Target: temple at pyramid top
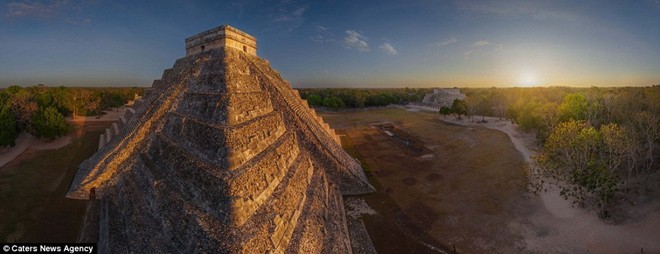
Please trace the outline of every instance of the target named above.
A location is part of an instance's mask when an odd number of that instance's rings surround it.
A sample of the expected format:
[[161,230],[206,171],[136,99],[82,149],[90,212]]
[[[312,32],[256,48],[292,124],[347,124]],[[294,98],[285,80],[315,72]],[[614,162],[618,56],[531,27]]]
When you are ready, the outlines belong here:
[[242,31],[228,25],[221,25],[221,26],[205,31],[188,38],[185,40],[186,48],[186,56],[188,56],[213,49],[227,47],[237,49],[245,53],[256,56],[257,50],[256,38]]

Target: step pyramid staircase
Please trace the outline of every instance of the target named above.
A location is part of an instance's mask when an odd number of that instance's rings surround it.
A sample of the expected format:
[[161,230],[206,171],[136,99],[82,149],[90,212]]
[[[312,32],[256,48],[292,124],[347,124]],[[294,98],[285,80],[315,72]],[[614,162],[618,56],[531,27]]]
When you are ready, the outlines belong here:
[[233,48],[224,47],[205,51],[178,59],[172,68],[165,70],[160,80],[154,81],[150,91],[100,136],[98,152],[81,165],[66,197],[77,199],[97,199],[98,221],[86,220],[84,230],[98,236],[99,251],[116,253],[139,252],[157,253],[162,252],[190,253],[205,252],[250,253],[351,253],[351,247],[341,195],[369,193],[375,190],[367,181],[359,162],[342,150],[339,137],[265,60]]

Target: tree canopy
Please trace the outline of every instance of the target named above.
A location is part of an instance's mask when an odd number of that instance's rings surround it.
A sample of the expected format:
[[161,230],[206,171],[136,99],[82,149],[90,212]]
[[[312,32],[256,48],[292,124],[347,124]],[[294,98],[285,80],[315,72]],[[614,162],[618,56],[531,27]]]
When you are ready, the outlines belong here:
[[431,91],[431,89],[421,88],[408,88],[386,89],[358,89],[338,88],[334,89],[324,88],[322,89],[300,89],[299,91],[302,98],[307,100],[311,106],[322,106],[336,109],[341,108],[360,108],[367,107],[386,106],[392,104],[398,104],[403,105],[409,102],[417,102],[421,100],[425,94]]
[[20,132],[26,132],[39,137],[53,138],[66,134],[69,128],[64,115],[83,116],[100,114],[102,109],[124,105],[129,100],[133,99],[136,94],[141,94],[143,89],[137,88],[82,88],[48,87],[41,85],[23,88],[19,86],[11,86],[0,91],[0,146],[15,146],[15,140]]
[[64,135],[69,131],[69,126],[64,117],[56,108],[50,106],[45,109],[41,110],[37,113],[32,121],[32,125],[34,126],[34,132],[35,136],[39,137],[43,137],[51,139]]
[[8,107],[2,107],[0,104],[0,147],[9,146],[15,146],[15,141],[18,136],[18,128],[15,121],[14,116]]

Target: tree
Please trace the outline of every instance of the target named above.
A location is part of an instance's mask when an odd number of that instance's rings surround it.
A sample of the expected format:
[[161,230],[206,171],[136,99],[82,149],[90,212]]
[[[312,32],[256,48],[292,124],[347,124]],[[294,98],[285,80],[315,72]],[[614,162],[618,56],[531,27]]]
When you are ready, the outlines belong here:
[[515,116],[514,119],[521,129],[526,131],[538,128],[539,125],[538,120],[533,114],[540,105],[539,99],[523,100],[521,97],[515,104],[512,110],[514,110],[516,114],[511,114]]
[[607,161],[601,159],[600,152],[603,146],[601,133],[586,122],[571,120],[559,124],[553,131],[547,140],[540,155],[536,160],[542,171],[548,176],[556,181],[560,189],[560,195],[566,199],[574,199],[574,203],[585,204],[594,200],[598,205],[601,216],[607,216],[607,209],[611,206],[614,194],[617,190],[618,176],[607,167]]
[[44,110],[40,110],[35,116],[33,120],[34,132],[35,136],[40,137],[45,137],[51,139],[61,136],[65,134],[69,131],[69,127],[63,115],[59,112],[53,107],[48,107]]
[[466,115],[467,113],[467,108],[464,100],[456,99],[455,99],[452,104],[451,110],[455,115],[457,119],[461,119],[461,115]]
[[632,155],[636,155],[635,141],[630,138],[631,134],[628,130],[615,123],[607,123],[609,124],[602,125],[599,130],[602,138],[602,154],[599,158],[605,162],[603,164],[607,167],[610,172],[619,174],[620,175],[626,175],[629,182],[634,169],[636,158],[629,156]]
[[19,86],[13,85],[14,86],[10,86],[5,89],[5,93],[6,92],[11,95],[13,95],[23,89]]
[[637,137],[640,141],[642,149],[639,150],[645,151],[645,155],[643,158],[643,168],[647,176],[651,173],[651,169],[652,169],[655,162],[654,158],[655,154],[654,150],[655,144],[660,138],[660,118],[656,115],[646,111],[645,111],[634,114],[634,119],[632,123],[634,127],[635,133],[637,133]]
[[323,100],[319,95],[315,94],[308,95],[306,99],[309,104],[309,105],[314,106],[322,106],[323,104]]
[[471,121],[473,115],[475,115],[478,111],[478,107],[482,100],[482,98],[476,94],[471,96],[467,96],[464,101],[465,102],[467,119]]
[[336,109],[339,108],[343,108],[345,105],[343,101],[340,98],[333,96],[329,97],[328,97],[323,100],[323,106]]
[[534,109],[532,114],[538,124],[538,129],[539,129],[537,137],[539,140],[544,141],[552,130],[559,122],[558,109],[557,111],[558,105],[552,102],[548,102]]
[[0,147],[9,146],[15,146],[15,141],[18,136],[18,130],[15,119],[13,114],[8,107],[4,107],[0,104]]
[[89,115],[92,112],[94,112],[94,115],[100,115],[101,99],[101,98],[95,95],[91,95],[93,96],[88,97],[86,101],[85,100],[84,108],[87,114],[85,115]]
[[32,96],[27,89],[20,89],[13,94],[10,100],[11,109],[15,117],[18,128],[23,131],[32,132],[32,128],[31,121],[35,114],[38,110],[38,104],[34,102]]
[[63,113],[63,114],[72,112],[71,109],[73,108],[69,106],[70,97],[73,94],[69,91],[71,89],[61,86],[60,87],[51,89],[50,92],[52,93],[53,101],[56,106],[59,109],[57,110]]
[[506,111],[506,107],[504,95],[501,89],[493,88],[491,88],[491,95],[490,99],[494,113],[494,115],[500,119],[501,120],[505,115]]
[[558,108],[560,119],[563,121],[567,121],[571,119],[576,120],[585,120],[588,106],[588,104],[585,96],[581,94],[575,93],[571,93],[573,94],[568,94],[564,97],[562,102]]
[[442,106],[439,111],[439,113],[443,115],[443,117],[445,117],[450,114],[452,113],[452,109],[451,108],[446,106]]
[[488,115],[492,115],[492,110],[493,106],[492,105],[492,101],[486,96],[481,96],[476,106],[476,112],[481,115],[482,115],[482,121],[486,122],[485,121],[485,116]]

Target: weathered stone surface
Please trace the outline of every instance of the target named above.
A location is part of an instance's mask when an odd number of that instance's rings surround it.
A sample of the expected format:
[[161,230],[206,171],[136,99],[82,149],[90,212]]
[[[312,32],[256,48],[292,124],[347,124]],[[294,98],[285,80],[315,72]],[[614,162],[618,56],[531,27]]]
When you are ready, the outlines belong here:
[[211,50],[223,47],[230,47],[242,51],[247,54],[256,55],[257,47],[255,38],[246,33],[228,25],[224,25],[211,29],[188,38],[185,40],[186,44],[186,54],[187,56],[210,50]]
[[105,134],[101,134],[99,138],[99,142],[98,149],[99,150],[102,148],[105,143]]
[[422,104],[430,106],[439,108],[443,106],[447,107],[451,107],[452,104],[455,99],[465,99],[465,95],[461,93],[458,88],[441,88],[439,89],[434,89],[432,93],[426,94],[423,99]]
[[[99,141],[99,151],[81,164],[67,197],[87,200],[92,192],[98,200],[98,243],[100,253],[150,252],[196,253],[201,252],[245,253],[351,253],[351,248],[341,194],[359,194],[373,191],[358,163],[343,151],[335,133],[263,59],[232,47],[219,47],[191,53],[177,61],[171,69],[165,70],[161,79],[154,81],[151,92],[127,112],[120,125],[113,125]],[[87,218],[86,231],[90,228]],[[187,41],[187,45],[198,43]]]

